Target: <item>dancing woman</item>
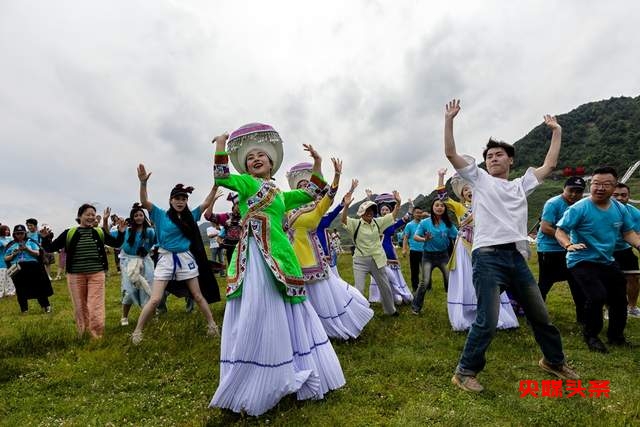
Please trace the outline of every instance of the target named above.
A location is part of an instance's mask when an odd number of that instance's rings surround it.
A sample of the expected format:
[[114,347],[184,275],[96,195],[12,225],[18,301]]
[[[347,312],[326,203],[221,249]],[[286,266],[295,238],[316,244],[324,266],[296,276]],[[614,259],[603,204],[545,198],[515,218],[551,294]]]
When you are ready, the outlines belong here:
[[[121,277],[122,309],[122,317],[120,321],[121,326],[129,325],[128,316],[131,308],[134,304],[142,308],[147,302],[151,294],[151,286],[153,282],[154,265],[150,255],[151,249],[155,241],[155,233],[140,203],[135,203],[131,208],[128,220],[128,226],[125,232],[124,242],[120,249],[119,258]],[[105,211],[105,217],[109,217],[110,211]]]
[[[400,304],[412,302],[413,296],[407,285],[402,273],[395,248],[392,241],[392,236],[399,230],[407,224],[411,219],[409,213],[398,220],[384,231],[382,237],[382,243],[387,259],[387,264],[385,268],[386,273],[389,280],[395,303]],[[383,216],[391,212],[395,208],[396,202],[392,194],[387,193],[383,193],[374,198],[381,216]],[[369,302],[379,302],[380,298],[379,291],[374,279],[372,279],[369,294]]]
[[[327,192],[316,201],[304,205],[289,212],[287,218],[287,228],[293,244],[294,251],[301,265],[308,299],[316,311],[329,337],[341,339],[357,338],[364,327],[373,316],[373,311],[369,307],[369,303],[356,288],[347,284],[332,273],[326,260],[328,256],[323,250],[318,239],[317,227],[323,215],[330,207],[337,191],[343,163],[337,159],[332,159],[335,173],[333,181]],[[305,149],[309,151],[314,159],[314,165],[305,162],[294,166],[287,174],[289,184],[292,189],[301,189],[307,187],[314,171],[319,170],[320,157],[311,145],[305,145]]]
[[[314,200],[326,183],[315,173],[306,188],[284,192],[279,190],[272,179],[283,160],[282,141],[278,133],[269,125],[253,123],[242,127],[228,135],[224,134],[215,138],[216,151],[214,171],[215,183],[238,193],[238,204],[242,219],[242,235],[228,269],[227,302],[222,332],[219,385],[210,403],[210,407],[219,407],[258,416],[274,407],[285,395],[296,393],[298,399],[321,399],[327,391],[342,387],[345,382],[340,364],[319,318],[310,303],[306,300],[302,270],[282,225],[286,212]],[[229,158],[240,174],[231,174],[228,166]]]
[[[140,164],[137,170],[140,187],[140,205],[148,211],[155,227],[158,244],[159,259],[155,268],[151,297],[143,309],[132,336],[132,342],[137,345],[142,341],[143,328],[155,311],[171,281],[185,282],[189,293],[207,320],[207,335],[218,336],[218,328],[207,303],[219,300],[218,288],[210,268],[196,221],[200,218],[203,211],[214,202],[217,188],[214,186],[202,204],[190,211],[187,204],[189,196],[193,191],[193,187],[185,187],[179,183],[170,191],[169,208],[166,212],[148,199],[147,185],[151,172],[147,172],[144,165]],[[173,282],[177,288],[181,284]]]
[[[438,197],[454,213],[459,225],[459,231],[454,246],[454,250],[449,261],[449,285],[447,298],[449,319],[453,330],[458,331],[468,330],[475,319],[477,310],[477,300],[472,278],[471,252],[473,239],[472,186],[456,173],[451,179],[451,186],[454,193],[460,202],[450,198],[444,184],[444,177],[448,169],[444,168],[438,171],[438,185],[437,189]],[[500,308],[497,328],[503,329],[516,328],[520,326],[506,292],[501,292],[500,297]],[[469,156],[463,156],[469,163],[475,160]]]
[[431,290],[432,286],[432,273],[434,268],[438,268],[442,272],[445,292],[448,292],[448,280],[449,272],[447,266],[449,255],[448,250],[450,239],[456,238],[458,230],[451,222],[446,205],[438,199],[434,199],[431,204],[430,209],[430,217],[423,219],[418,226],[414,235],[414,239],[419,242],[424,242],[424,248],[422,262],[422,267],[424,278],[417,291],[412,306],[413,314],[418,314],[422,311],[426,291]]

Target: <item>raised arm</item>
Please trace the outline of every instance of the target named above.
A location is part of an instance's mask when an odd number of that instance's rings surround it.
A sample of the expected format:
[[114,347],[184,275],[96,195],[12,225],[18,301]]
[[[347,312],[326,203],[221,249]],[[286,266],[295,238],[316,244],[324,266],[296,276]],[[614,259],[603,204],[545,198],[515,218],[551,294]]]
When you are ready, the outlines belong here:
[[153,206],[152,202],[148,199],[147,186],[147,182],[152,172],[147,172],[145,167],[142,163],[138,165],[137,172],[140,183],[139,196],[142,207],[150,211]]
[[343,201],[344,205],[341,216],[341,224],[346,225],[348,221],[347,222],[348,214],[348,210],[350,205],[353,201],[353,195],[352,193],[348,193],[344,196]]
[[400,193],[399,195],[398,191],[394,190],[393,193],[393,195],[396,201],[395,207],[391,213],[394,219],[396,219],[398,213],[400,208],[401,200]]
[[[208,211],[210,214],[216,201],[223,195],[223,191],[216,185],[214,185],[210,192],[200,206],[200,210],[206,214]],[[207,218],[207,216],[204,217]]]
[[437,183],[438,188],[441,188],[445,186],[444,181],[444,176],[446,175],[447,169],[448,168],[440,168],[442,169],[438,169],[437,174],[438,172],[438,185]]
[[460,110],[460,100],[454,100],[445,105],[445,116],[444,139],[444,150],[447,158],[455,169],[461,169],[467,166],[467,162],[463,157],[459,155],[456,149],[453,133],[453,125],[454,119]]
[[103,213],[102,224],[102,228],[106,233],[110,233],[110,229],[108,225],[108,222],[111,217],[111,210],[108,206],[104,209]]
[[545,124],[552,130],[552,136],[550,146],[545,158],[543,165],[535,169],[534,173],[539,182],[543,181],[556,167],[558,161],[561,143],[562,128],[558,123],[555,116],[545,115],[544,120]]
[[315,150],[311,144],[303,144],[304,150],[308,152],[312,158],[314,162],[313,165],[312,172],[320,176],[324,176],[322,174],[322,159],[318,152]]

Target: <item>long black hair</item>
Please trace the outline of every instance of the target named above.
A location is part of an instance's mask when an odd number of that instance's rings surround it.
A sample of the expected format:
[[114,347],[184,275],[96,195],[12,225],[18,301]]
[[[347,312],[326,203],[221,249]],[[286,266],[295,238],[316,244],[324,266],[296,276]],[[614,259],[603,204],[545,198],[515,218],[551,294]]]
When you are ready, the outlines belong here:
[[140,204],[137,202],[133,204],[131,209],[128,221],[129,223],[130,232],[127,241],[127,242],[132,248],[135,243],[136,236],[137,232],[137,227],[135,223],[134,218],[135,213],[139,211],[143,213],[144,217],[144,220],[142,224],[141,234],[141,238],[144,239],[147,230],[150,226],[150,223],[144,210]]
[[[200,234],[198,226],[187,204],[184,209],[180,214],[170,205],[169,210],[166,212],[169,218],[180,230],[187,239],[193,243],[200,238]],[[190,186],[185,188],[183,184],[178,184],[171,190],[171,198],[181,195],[187,196],[193,192],[194,188]]]
[[[445,224],[447,228],[451,228],[452,224],[451,220],[449,216],[449,211],[447,205],[439,199],[435,198],[432,202],[430,208],[430,216],[433,224],[436,225],[436,221],[442,220]],[[445,209],[441,217],[434,213],[434,206],[436,202],[441,202]]]

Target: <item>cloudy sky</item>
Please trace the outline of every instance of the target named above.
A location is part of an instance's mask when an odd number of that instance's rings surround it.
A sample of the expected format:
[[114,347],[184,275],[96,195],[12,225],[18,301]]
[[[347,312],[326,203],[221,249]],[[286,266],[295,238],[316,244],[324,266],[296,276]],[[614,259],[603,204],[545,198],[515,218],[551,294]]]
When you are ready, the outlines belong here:
[[284,170],[305,158],[301,143],[313,143],[326,160],[324,170],[329,176],[331,155],[344,159],[344,183],[354,176],[361,180],[361,197],[366,186],[379,193],[398,189],[404,199],[433,189],[437,169],[447,165],[442,150],[443,105],[452,97],[461,98],[463,109],[455,125],[459,150],[479,157],[485,140],[491,135],[509,141],[517,140],[542,121],[543,113],[563,114],[586,102],[640,94],[640,1],[623,1],[323,1],[90,1],[0,0],[0,134],[2,157],[0,222],[12,225],[33,216],[59,230],[72,224],[78,205],[88,201],[125,215],[137,196],[136,165],[142,161],[153,174],[149,183],[150,200],[167,207],[169,189],[178,182],[196,186],[192,204],[201,202],[212,185],[212,136],[254,121],[272,124],[285,140],[285,160],[277,181],[285,187]]

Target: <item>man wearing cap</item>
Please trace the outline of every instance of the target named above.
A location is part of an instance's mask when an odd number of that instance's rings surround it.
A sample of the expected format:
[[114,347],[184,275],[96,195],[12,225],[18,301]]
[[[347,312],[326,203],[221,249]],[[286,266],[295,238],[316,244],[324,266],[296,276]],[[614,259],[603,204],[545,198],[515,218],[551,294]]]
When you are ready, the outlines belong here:
[[622,233],[623,239],[638,249],[640,245],[640,236],[636,234],[631,216],[625,206],[611,197],[617,182],[617,173],[612,167],[600,167],[595,170],[592,176],[590,187],[590,197],[580,200],[568,208],[557,225],[555,236],[561,246],[567,250],[566,262],[569,270],[585,295],[585,323],[583,331],[583,338],[590,350],[607,354],[608,350],[598,336],[603,328],[603,307],[606,303],[609,308],[609,321],[607,336],[609,345],[629,347],[631,346],[624,336],[627,318],[626,282],[624,276],[614,258],[614,250],[618,238]]
[[585,188],[585,182],[582,177],[572,176],[566,180],[562,193],[547,200],[544,205],[540,221],[540,225],[536,239],[539,269],[539,275],[538,284],[543,300],[546,300],[547,295],[554,283],[567,280],[575,306],[576,314],[576,321],[581,324],[585,324],[584,305],[584,297],[580,288],[569,272],[566,266],[566,251],[559,244],[555,237],[556,224],[569,207],[581,199]]

